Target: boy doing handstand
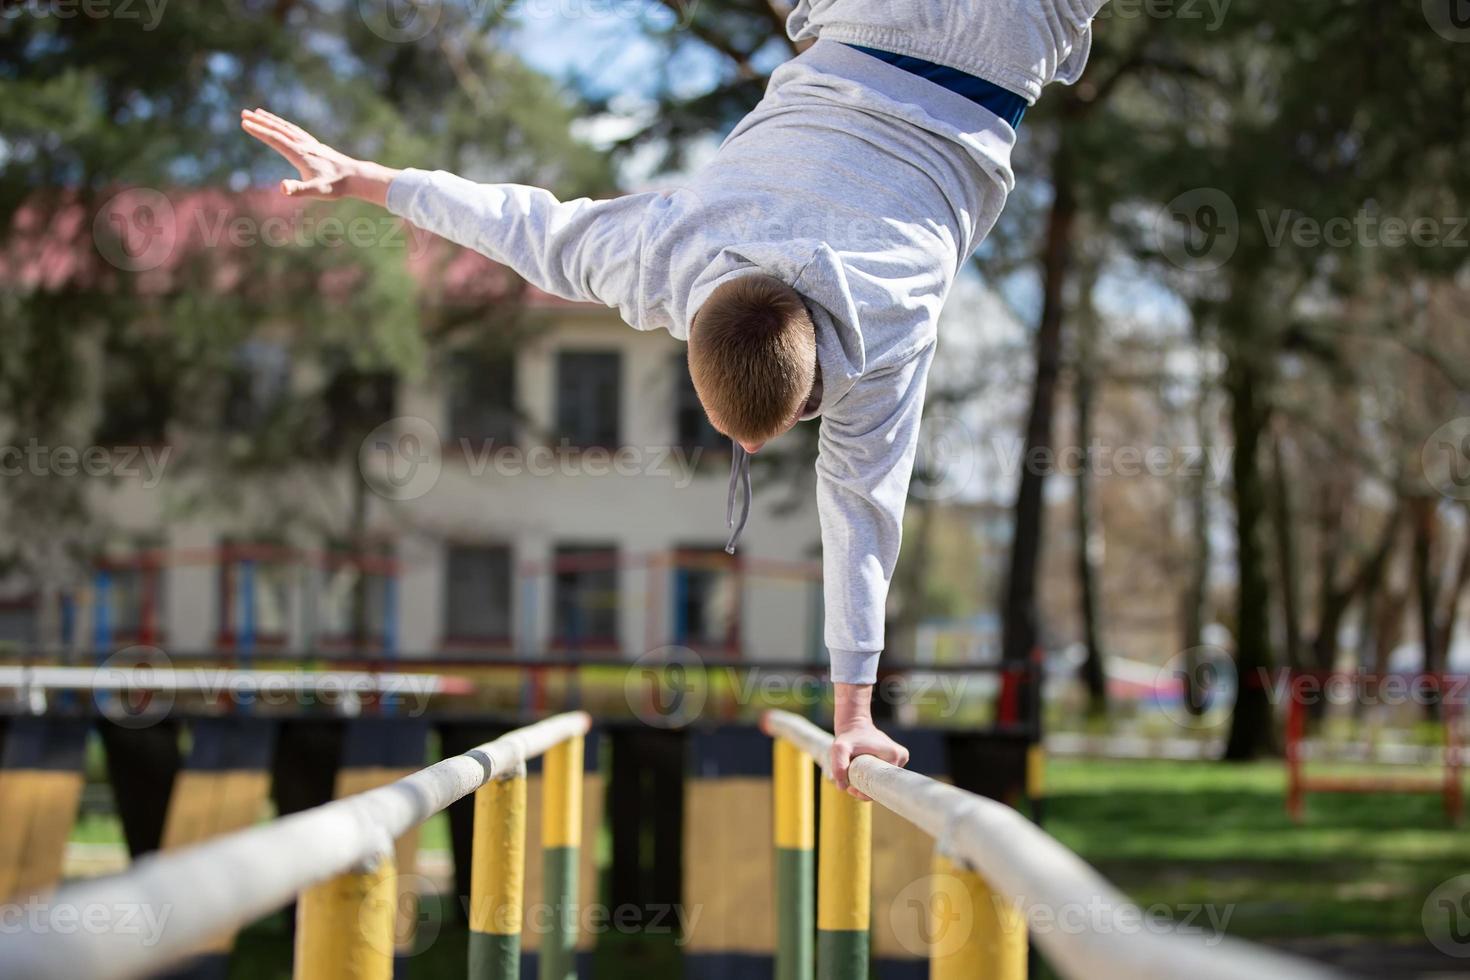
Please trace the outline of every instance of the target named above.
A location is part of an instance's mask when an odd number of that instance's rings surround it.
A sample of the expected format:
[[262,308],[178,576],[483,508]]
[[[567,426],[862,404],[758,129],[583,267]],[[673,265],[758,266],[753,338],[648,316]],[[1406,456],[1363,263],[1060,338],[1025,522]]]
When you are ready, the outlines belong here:
[[663,329],[686,341],[692,382],[712,426],[732,439],[731,491],[744,487],[743,513],[727,547],[732,551],[751,504],[747,455],[802,421],[820,418],[816,489],[821,528],[826,644],[830,652],[836,716],[831,772],[845,790],[851,758],[867,753],[904,766],[908,752],[873,725],[869,703],[884,642],[885,603],[897,556],[938,318],[957,273],[994,224],[1015,181],[1009,161],[1022,115],[1050,81],[1075,82],[1090,51],[1092,19],[1105,0],[801,0],[786,24],[792,41],[814,44],[773,73],[763,100],[728,135],[712,162],[677,190],[563,202],[539,187],[471,182],[448,173],[393,169],[348,157],[267,111],[244,111],[242,128],[282,154],[301,174],[281,185],[288,196],[365,198],[420,227],[501,262],[549,294],[613,306],[637,330]]

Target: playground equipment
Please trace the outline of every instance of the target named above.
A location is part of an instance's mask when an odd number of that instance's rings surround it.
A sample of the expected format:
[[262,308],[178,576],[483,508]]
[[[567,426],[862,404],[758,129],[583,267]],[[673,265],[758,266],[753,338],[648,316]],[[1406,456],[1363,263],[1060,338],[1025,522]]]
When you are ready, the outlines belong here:
[[1412,684],[1420,684],[1429,693],[1442,695],[1454,689],[1448,675],[1426,674],[1404,677],[1400,675],[1375,675],[1355,672],[1292,671],[1287,674],[1288,705],[1285,726],[1285,757],[1288,781],[1286,800],[1287,813],[1295,823],[1304,821],[1305,798],[1307,793],[1439,793],[1442,797],[1446,816],[1453,823],[1459,824],[1463,817],[1462,752],[1459,729],[1462,722],[1461,697],[1439,697],[1443,735],[1443,773],[1440,778],[1384,773],[1354,776],[1310,774],[1305,771],[1306,755],[1305,738],[1309,703],[1315,698],[1323,698],[1325,686],[1332,683],[1351,685],[1355,689],[1377,689],[1397,676],[1406,692]]
[[[470,976],[498,980],[519,976],[526,830],[526,765],[544,755],[540,837],[545,908],[551,912],[540,956],[540,977],[562,979],[573,975],[582,822],[583,743],[591,718],[576,711],[535,723],[378,788],[181,850],[144,859],[123,875],[68,885],[44,899],[51,907],[172,910],[152,945],[123,930],[31,931],[0,935],[0,961],[12,975],[40,978],[123,978],[147,976],[187,958],[213,938],[239,928],[299,896],[295,975],[302,978],[388,978],[392,969],[396,896],[393,842],[460,798],[475,792],[474,862],[470,900]],[[1011,808],[867,756],[853,761],[852,782],[876,803],[861,803],[822,780],[820,836],[814,834],[814,763],[828,759],[832,737],[797,715],[771,710],[762,726],[775,739],[772,814],[778,868],[774,897],[782,916],[776,966],[780,978],[855,980],[868,976],[873,809],[884,807],[934,838],[938,858],[930,884],[932,976],[1022,979],[1026,974],[1027,919],[1052,965],[1066,978],[1236,980],[1328,976],[1324,970],[1246,944],[1130,927],[1144,914],[1069,851]],[[1101,910],[1104,917],[1085,920],[1082,928],[1044,928],[1073,906]],[[955,921],[960,898],[969,918]],[[955,942],[942,938],[959,925]]]
[[[1052,925],[1032,933],[1053,967],[1065,977],[1092,980],[1173,980],[1184,975],[1194,980],[1288,980],[1335,975],[1318,967],[1238,941],[1224,940],[1212,948],[1202,940],[1179,933],[1129,929],[1124,923],[1144,921],[1144,913],[1079,858],[1015,810],[871,757],[854,758],[849,771],[852,786],[932,836],[936,847],[934,882],[947,900],[931,902],[934,939],[955,923],[944,921],[955,889],[969,898],[970,921],[960,943],[936,942],[930,977],[1022,980],[1026,975],[1026,920],[1034,916]],[[818,857],[818,976],[844,979],[866,977],[867,913],[866,888],[870,875],[869,804],[858,802],[824,778],[821,792],[823,853]],[[811,819],[800,803],[809,794],[800,770],[816,761],[826,773],[833,737],[797,715],[771,710],[762,721],[766,732],[804,757],[781,765],[788,778],[777,784],[777,812],[800,823]],[[1081,904],[1101,909],[1106,918],[1080,930],[1055,928],[1060,911]],[[811,977],[800,946],[788,943],[778,954],[780,976]],[[802,884],[787,884],[784,900],[788,908],[804,898]]]
[[[590,727],[590,717],[580,712],[551,717],[381,787],[178,851],[145,858],[126,874],[67,886],[45,899],[49,905],[91,909],[170,909],[166,922],[151,946],[118,929],[64,936],[51,929],[12,934],[0,939],[0,960],[12,975],[39,978],[143,978],[188,958],[215,936],[235,930],[299,897],[296,977],[313,979],[337,977],[384,978],[391,976],[397,899],[392,843],[450,804],[496,780],[524,780],[526,761],[547,754],[543,839],[552,845],[546,856],[546,903],[562,912],[555,917],[556,935],[564,941],[547,951],[552,959],[571,947],[576,922],[570,916],[577,875],[576,840],[568,830],[580,821],[581,740]],[[479,962],[491,971],[518,961],[496,953],[514,945],[519,915],[479,920],[510,923],[497,940],[482,942]],[[472,907],[498,908],[491,886],[507,887],[493,858],[478,879],[486,891],[471,897]],[[523,797],[515,786],[488,789],[486,809],[497,811]],[[476,831],[493,856],[498,831],[488,825]]]

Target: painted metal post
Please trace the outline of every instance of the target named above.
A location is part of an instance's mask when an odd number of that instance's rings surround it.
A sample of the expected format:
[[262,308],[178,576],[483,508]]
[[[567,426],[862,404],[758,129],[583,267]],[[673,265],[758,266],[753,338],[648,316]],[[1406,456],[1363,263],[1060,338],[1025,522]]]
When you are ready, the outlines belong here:
[[866,980],[869,970],[871,882],[871,803],[859,801],[838,788],[829,778],[821,780],[820,845],[818,860],[818,976],[823,980]]
[[519,977],[523,910],[526,818],[526,769],[522,766],[502,778],[491,780],[475,792],[468,969],[469,980],[515,980]]
[[539,980],[576,980],[575,950],[577,935],[578,870],[581,846],[584,739],[579,734],[551,748],[543,757],[542,831],[544,896],[548,909],[548,931],[539,939]]
[[395,567],[383,577],[384,598],[382,648],[386,657],[395,658],[399,651],[398,637],[399,627],[398,609],[399,593],[398,571]]
[[244,655],[242,662],[245,666],[249,666],[249,656],[254,650],[256,636],[255,609],[255,564],[253,559],[244,559],[239,564],[239,599],[241,607],[241,618],[236,644],[237,650]]
[[303,892],[298,902],[298,916],[293,975],[296,980],[392,980],[395,941],[394,928],[397,905],[397,881],[391,850],[373,868],[332,878]]
[[814,974],[815,912],[814,894],[815,800],[814,760],[783,738],[774,740],[773,786],[775,818],[777,946],[775,980],[811,980]]
[[971,980],[982,977],[992,980],[1026,980],[1028,973],[1028,948],[1026,923],[1019,905],[994,892],[979,875],[936,853],[934,865],[935,892],[930,896],[927,935],[930,946],[930,980]]
[[99,658],[107,657],[112,644],[111,607],[111,577],[108,569],[98,569],[94,575],[93,594],[93,619],[92,624],[94,653]]

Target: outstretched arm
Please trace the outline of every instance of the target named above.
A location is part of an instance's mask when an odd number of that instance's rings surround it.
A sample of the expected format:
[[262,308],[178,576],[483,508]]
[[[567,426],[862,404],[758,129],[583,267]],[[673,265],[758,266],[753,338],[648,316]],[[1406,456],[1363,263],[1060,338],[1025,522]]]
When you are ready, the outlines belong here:
[[242,112],[242,129],[281,154],[299,171],[300,179],[282,181],[282,191],[290,196],[332,199],[354,197],[384,206],[412,223],[508,266],[537,287],[564,298],[617,307],[625,320],[640,329],[666,325],[654,310],[643,310],[639,294],[639,260],[649,206],[663,199],[657,194],[632,195],[605,201],[582,200],[562,202],[543,189],[511,184],[478,184],[448,173],[392,169],[350,157],[323,144],[299,127],[262,109]]

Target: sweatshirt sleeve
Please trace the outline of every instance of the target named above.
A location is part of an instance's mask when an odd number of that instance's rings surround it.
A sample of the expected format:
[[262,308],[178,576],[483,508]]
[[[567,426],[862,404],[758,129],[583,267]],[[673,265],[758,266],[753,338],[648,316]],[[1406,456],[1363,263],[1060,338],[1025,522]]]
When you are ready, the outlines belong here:
[[865,684],[876,683],[878,662],[883,648],[886,599],[901,543],[903,515],[916,453],[926,382],[933,354],[933,343],[898,366],[866,376],[822,418],[817,465],[817,496],[821,529],[825,616],[824,638],[831,657],[831,678],[833,682]]
[[638,194],[602,201],[585,199],[563,202],[544,189],[514,184],[479,184],[443,171],[404,170],[390,185],[387,196],[388,210],[415,225],[504,264],[538,288],[562,298],[616,307],[627,323],[643,329],[639,291],[639,260],[651,206],[660,194]]

